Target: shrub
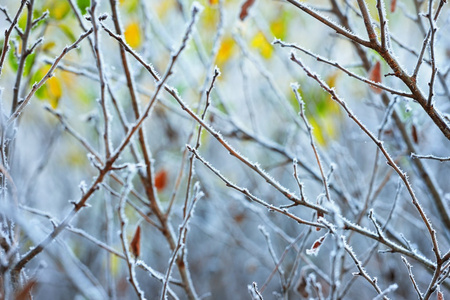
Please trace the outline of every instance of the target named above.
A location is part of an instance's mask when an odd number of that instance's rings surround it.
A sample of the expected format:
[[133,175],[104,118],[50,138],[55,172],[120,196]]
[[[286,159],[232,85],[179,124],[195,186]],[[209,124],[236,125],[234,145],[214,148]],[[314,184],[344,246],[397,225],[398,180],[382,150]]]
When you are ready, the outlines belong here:
[[334,299],[443,299],[449,288],[450,253],[449,248],[449,159],[450,119],[448,12],[447,1],[291,1],[147,1],[25,0],[7,1],[1,11],[3,32],[0,57],[1,117],[0,299],[8,299],[119,298],[230,299],[295,298]]

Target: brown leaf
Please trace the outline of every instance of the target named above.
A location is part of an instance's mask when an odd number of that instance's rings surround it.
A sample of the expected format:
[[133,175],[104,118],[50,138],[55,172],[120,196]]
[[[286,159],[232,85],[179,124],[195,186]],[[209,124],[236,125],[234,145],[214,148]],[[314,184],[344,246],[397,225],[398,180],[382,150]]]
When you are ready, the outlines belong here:
[[437,295],[437,299],[440,300],[444,300],[444,296],[442,292],[440,291],[438,291]]
[[327,233],[315,241],[310,249],[306,250],[306,252],[308,255],[312,255],[316,256],[318,254],[320,247],[323,243],[328,234],[329,233]]
[[162,169],[158,171],[155,176],[155,186],[158,191],[160,191],[164,189],[167,185],[168,179],[168,174],[167,170],[163,169]]
[[131,251],[136,258],[140,256],[140,249],[141,233],[141,229],[139,225],[136,229],[134,236],[130,244]]
[[411,128],[411,132],[414,143],[418,144],[418,135],[417,130],[415,125],[413,124]]
[[242,213],[239,213],[233,216],[233,218],[236,222],[237,223],[239,224],[243,222],[246,217],[246,215],[243,211]]
[[396,8],[396,5],[397,1],[395,0],[391,0],[391,4],[390,9],[391,13],[395,12]]
[[[369,80],[374,82],[377,83],[381,83],[381,65],[379,61],[376,62],[376,63],[369,72]],[[375,93],[379,94],[383,91],[380,88],[370,85],[370,87]]]
[[28,281],[24,287],[19,291],[16,293],[14,299],[19,300],[24,300],[33,299],[30,297],[32,288],[34,287],[37,282],[38,281],[31,279],[33,280]]
[[306,280],[304,272],[302,272],[296,284],[295,291],[299,293],[303,298],[307,298],[309,297],[309,293],[307,287],[307,280]]
[[[322,217],[324,217],[324,213],[322,212],[318,212],[317,215],[317,220]],[[320,227],[316,227],[316,231],[320,231],[322,229]]]
[[239,16],[240,20],[244,21],[244,20],[248,15],[250,7],[254,4],[255,0],[247,0],[242,4],[240,14]]

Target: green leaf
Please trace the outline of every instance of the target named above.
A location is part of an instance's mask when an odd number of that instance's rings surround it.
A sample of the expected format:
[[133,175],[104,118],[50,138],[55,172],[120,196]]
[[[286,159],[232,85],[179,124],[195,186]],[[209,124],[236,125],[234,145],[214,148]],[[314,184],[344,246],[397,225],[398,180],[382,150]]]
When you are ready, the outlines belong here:
[[77,5],[83,15],[87,13],[87,8],[90,7],[90,0],[77,0]]
[[[49,66],[42,66],[35,72],[31,78],[30,83],[30,85],[32,85],[40,81],[45,75],[49,68]],[[45,85],[43,86],[37,90],[35,94],[38,99],[42,100],[46,98],[48,93],[46,88]]]
[[28,55],[25,62],[24,72],[24,76],[27,76],[29,74],[32,67],[35,61],[35,53],[31,53],[33,54]]
[[27,17],[28,13],[25,9],[19,18],[18,23],[19,28],[23,31],[25,30],[27,22]]
[[16,72],[18,69],[18,62],[16,56],[15,57],[13,49],[10,48],[8,55],[8,60],[14,72]]

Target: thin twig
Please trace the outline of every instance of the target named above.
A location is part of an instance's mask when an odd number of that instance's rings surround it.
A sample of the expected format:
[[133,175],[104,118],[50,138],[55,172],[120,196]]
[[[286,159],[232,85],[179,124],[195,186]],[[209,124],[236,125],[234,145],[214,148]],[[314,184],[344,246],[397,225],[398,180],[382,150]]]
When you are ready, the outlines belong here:
[[1,77],[4,62],[10,47],[9,45],[9,41],[11,34],[13,30],[16,26],[19,18],[27,1],[25,0],[21,0],[21,3],[15,15],[13,20],[10,20],[8,16],[7,12],[5,8],[1,8],[1,12],[2,10],[10,21],[10,26],[5,32],[3,44],[3,48],[1,52],[0,61],[0,75]]
[[323,184],[325,191],[326,197],[329,202],[333,202],[332,201],[329,190],[327,179],[325,175],[319,154],[313,138],[312,131],[312,127],[308,121],[305,115],[304,110],[304,102],[298,92],[298,88],[299,88],[298,84],[292,84],[291,86],[296,98],[300,108],[299,110],[299,114],[303,121],[307,129],[308,134],[311,146],[313,150],[316,160],[317,164],[319,168],[322,179]]
[[297,59],[293,53],[291,53],[291,60],[299,65],[304,70],[306,74],[317,82],[332,98],[335,101],[346,111],[350,119],[352,119],[358,126],[374,143],[380,150],[384,156],[389,166],[391,166],[403,181],[407,189],[413,203],[420,215],[423,222],[426,226],[433,245],[433,251],[437,262],[441,260],[436,234],[436,232],[418,200],[412,187],[408,179],[407,174],[402,171],[392,158],[385,148],[382,142],[378,139],[375,136],[353,113],[344,101],[336,94],[335,90],[331,88],[315,74],[310,71],[301,61]]
[[53,73],[59,63],[66,54],[72,50],[77,48],[80,42],[94,31],[91,27],[91,29],[81,34],[79,38],[71,45],[64,48],[61,53],[54,61],[49,70],[39,82],[34,84],[33,85],[31,90],[25,98],[17,107],[7,121],[5,126],[10,126],[14,121],[23,111],[37,90],[45,84],[47,80],[53,76]]
[[401,91],[395,90],[391,88],[380,83],[375,82],[371,80],[356,74],[357,73],[352,72],[338,63],[327,59],[311,52],[302,47],[295,44],[286,43],[280,40],[275,40],[272,44],[277,44],[283,47],[287,47],[296,49],[303,52],[308,55],[314,58],[318,61],[325,63],[339,69],[351,77],[352,77],[370,85],[379,88],[388,92],[392,94],[401,96],[407,98],[413,98],[413,94],[408,93]]
[[411,158],[416,159],[416,158],[420,159],[424,159],[437,160],[441,162],[450,161],[450,157],[440,157],[432,155],[420,155],[413,153],[411,153]]

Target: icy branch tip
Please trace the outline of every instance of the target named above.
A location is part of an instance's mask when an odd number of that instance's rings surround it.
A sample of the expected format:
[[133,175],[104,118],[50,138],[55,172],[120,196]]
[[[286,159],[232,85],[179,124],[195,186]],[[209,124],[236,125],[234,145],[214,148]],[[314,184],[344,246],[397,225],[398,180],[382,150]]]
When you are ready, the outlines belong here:
[[290,84],[291,88],[295,90],[298,90],[300,86],[298,82],[293,82],[291,83]]
[[203,5],[201,5],[198,1],[194,1],[191,8],[191,11],[195,13],[199,13],[203,11],[204,8]]
[[99,21],[103,21],[107,19],[108,18],[108,14],[106,13],[102,13],[104,14],[101,14],[98,18]]
[[214,69],[215,75],[216,73],[218,77],[219,75],[220,77],[221,73],[220,69],[216,64]]

